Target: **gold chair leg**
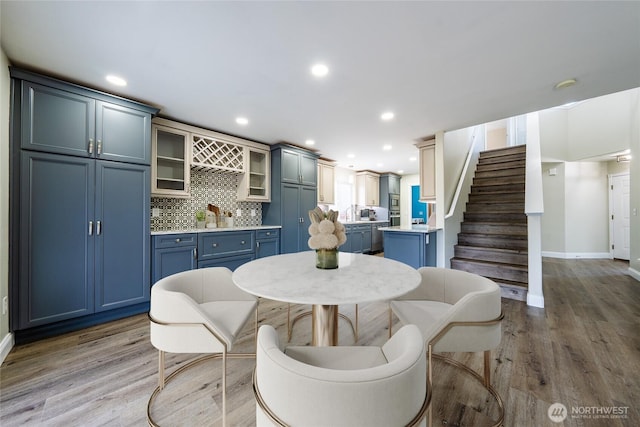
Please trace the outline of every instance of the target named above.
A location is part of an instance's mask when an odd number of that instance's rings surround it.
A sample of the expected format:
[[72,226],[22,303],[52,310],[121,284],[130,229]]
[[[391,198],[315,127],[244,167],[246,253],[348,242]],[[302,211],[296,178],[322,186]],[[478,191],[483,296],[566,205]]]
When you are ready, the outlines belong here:
[[164,351],[160,350],[159,351],[159,364],[158,368],[159,374],[159,379],[158,386],[161,391],[164,387],[165,383],[165,368]]
[[[432,346],[428,344],[428,356],[427,360],[428,366],[427,375],[428,385],[429,387],[433,387],[432,375]],[[432,405],[430,405],[428,412],[428,427],[432,427]]]
[[490,357],[491,353],[489,349],[484,352],[484,385],[487,389],[490,385],[491,360]]
[[354,335],[355,341],[357,344],[359,337],[359,311],[358,304],[355,304],[355,328]]
[[226,427],[226,370],[226,364],[227,360],[226,353],[226,345],[223,350],[222,363],[222,423],[223,427]]

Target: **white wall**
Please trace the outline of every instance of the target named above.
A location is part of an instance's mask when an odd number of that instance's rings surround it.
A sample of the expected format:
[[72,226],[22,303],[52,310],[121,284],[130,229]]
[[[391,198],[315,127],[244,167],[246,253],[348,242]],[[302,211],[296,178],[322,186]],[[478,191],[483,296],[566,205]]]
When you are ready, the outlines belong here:
[[[565,242],[565,164],[561,162],[559,163],[542,163],[542,169],[543,191],[543,203],[545,208],[544,213],[541,218],[541,227],[542,251],[554,254],[562,254],[566,251]],[[555,173],[555,175],[550,175],[550,173]]]
[[567,162],[565,166],[565,250],[568,255],[579,257],[609,257],[608,199],[608,181],[607,166],[605,162]]
[[568,160],[568,113],[567,109],[561,108],[556,108],[540,111],[539,115],[540,147],[542,160],[547,162]]
[[630,166],[630,178],[631,186],[630,205],[632,212],[630,219],[631,232],[630,263],[630,273],[638,280],[640,280],[640,89],[635,92],[635,99],[631,107],[631,121],[629,127],[629,132],[631,136],[630,146],[631,154],[633,159]]
[[[9,235],[9,132],[9,126],[10,80],[8,69],[9,63],[4,51],[0,49],[0,308],[2,299],[8,295],[8,277],[9,263],[8,259]],[[4,316],[0,310],[0,364],[8,352],[12,345],[12,339],[9,333],[8,311]]]

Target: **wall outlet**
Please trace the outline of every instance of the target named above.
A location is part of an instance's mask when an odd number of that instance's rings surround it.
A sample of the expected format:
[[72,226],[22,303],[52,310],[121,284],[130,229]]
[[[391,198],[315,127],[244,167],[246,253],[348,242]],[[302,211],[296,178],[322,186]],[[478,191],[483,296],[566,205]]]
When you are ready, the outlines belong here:
[[256,215],[256,211],[255,209],[251,209],[250,213],[251,217],[255,217]]
[[238,208],[236,212],[236,216],[239,217],[241,216],[241,212],[242,213],[240,208]]
[[8,296],[4,296],[2,299],[2,315],[6,315],[8,310]]
[[159,217],[161,212],[160,208],[152,208],[152,217]]

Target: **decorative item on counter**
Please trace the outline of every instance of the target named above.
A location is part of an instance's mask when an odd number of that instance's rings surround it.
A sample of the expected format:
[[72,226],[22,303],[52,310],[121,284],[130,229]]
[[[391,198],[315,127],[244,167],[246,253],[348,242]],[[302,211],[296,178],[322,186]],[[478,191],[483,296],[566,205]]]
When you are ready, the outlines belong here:
[[217,219],[219,216],[219,208],[209,203],[207,208],[206,215],[206,228],[216,228],[217,226]]
[[225,210],[224,215],[225,226],[229,228],[233,228],[234,227],[234,223],[231,211],[227,212]]
[[322,211],[318,206],[313,210],[309,211],[309,217],[312,223],[309,227],[309,231],[310,237],[308,241],[309,248],[316,250],[316,267],[322,269],[333,269],[338,268],[338,247],[346,242],[346,234],[344,225],[338,221],[338,212],[331,210],[327,212]]
[[205,228],[206,220],[205,210],[198,210],[195,215],[196,221],[196,228],[201,229]]

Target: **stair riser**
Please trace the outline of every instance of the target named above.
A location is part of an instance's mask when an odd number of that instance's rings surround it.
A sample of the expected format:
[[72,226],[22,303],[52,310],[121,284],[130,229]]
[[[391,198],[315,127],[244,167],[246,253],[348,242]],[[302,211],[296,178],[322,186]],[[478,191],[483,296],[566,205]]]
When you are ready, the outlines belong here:
[[468,202],[466,206],[466,213],[500,213],[504,212],[513,213],[520,213],[524,214],[524,201],[520,201],[518,202],[492,203],[482,202]]
[[525,167],[525,160],[519,160],[515,161],[491,163],[478,163],[475,171],[483,171],[500,170],[517,168],[521,168]]
[[460,233],[458,236],[458,244],[466,246],[471,246],[492,248],[496,248],[528,251],[528,243],[527,239],[510,238],[506,238],[495,236],[489,236],[474,234],[468,234]]
[[490,185],[478,185],[474,184],[471,188],[471,194],[477,194],[491,192],[525,192],[525,183],[512,183],[514,184],[502,183],[504,184]]
[[474,175],[476,179],[480,179],[496,177],[501,177],[514,176],[518,177],[521,176],[525,177],[525,168],[510,168],[494,170],[488,170],[476,171]]
[[524,193],[519,192],[509,193],[494,193],[489,192],[485,193],[481,193],[473,194],[473,193],[469,195],[469,202],[488,202],[495,203],[524,202],[525,197]]
[[476,175],[473,180],[473,186],[489,186],[511,184],[520,184],[524,185],[525,181],[525,175],[496,176],[486,177],[479,177]]
[[514,269],[507,266],[498,266],[485,264],[473,263],[452,259],[451,264],[452,268],[477,274],[486,277],[526,283],[528,280],[528,272]]
[[501,222],[523,224],[527,224],[527,216],[523,213],[488,213],[485,211],[480,209],[478,212],[468,212],[468,211],[464,213],[464,222]]
[[511,154],[499,156],[491,157],[486,157],[480,156],[478,160],[478,164],[489,164],[502,163],[516,161],[526,161],[526,154],[522,153],[517,153],[515,154]]
[[473,248],[456,245],[454,252],[454,256],[457,258],[462,258],[483,261],[496,262],[524,266],[528,266],[528,254],[525,252],[516,253],[499,251],[486,248]]
[[471,222],[470,223],[464,222],[461,225],[461,232],[468,233],[492,235],[515,236],[527,236],[527,224],[491,224]]

